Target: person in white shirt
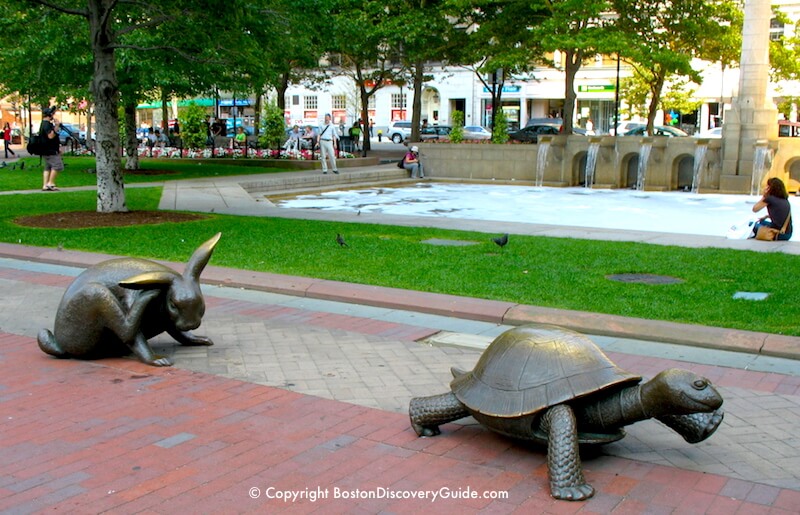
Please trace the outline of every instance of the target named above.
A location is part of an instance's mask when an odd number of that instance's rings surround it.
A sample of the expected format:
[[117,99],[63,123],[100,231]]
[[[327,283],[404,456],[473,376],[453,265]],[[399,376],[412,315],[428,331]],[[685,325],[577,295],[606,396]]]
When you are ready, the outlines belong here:
[[320,148],[320,158],[322,165],[323,174],[327,174],[328,169],[327,160],[329,158],[331,162],[331,167],[334,174],[338,174],[336,159],[336,152],[339,136],[336,128],[332,123],[330,114],[325,114],[324,123],[320,125],[318,141]]

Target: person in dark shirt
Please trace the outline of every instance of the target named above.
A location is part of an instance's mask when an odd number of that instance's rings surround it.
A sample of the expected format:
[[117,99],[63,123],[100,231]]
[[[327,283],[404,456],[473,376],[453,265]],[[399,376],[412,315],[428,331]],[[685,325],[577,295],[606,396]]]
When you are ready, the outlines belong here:
[[757,234],[759,226],[766,225],[779,231],[781,231],[786,223],[786,228],[784,232],[777,235],[776,240],[790,240],[793,230],[791,218],[791,208],[786,189],[782,180],[776,177],[768,179],[763,196],[753,207],[753,213],[759,212],[766,206],[768,215],[761,218],[754,228],[753,234]]
[[62,160],[60,141],[58,133],[60,124],[54,120],[55,107],[49,107],[42,110],[43,120],[40,127],[39,134],[44,137],[44,142],[43,157],[45,161],[43,175],[43,191],[59,191],[55,183],[58,173],[64,169],[63,158]]

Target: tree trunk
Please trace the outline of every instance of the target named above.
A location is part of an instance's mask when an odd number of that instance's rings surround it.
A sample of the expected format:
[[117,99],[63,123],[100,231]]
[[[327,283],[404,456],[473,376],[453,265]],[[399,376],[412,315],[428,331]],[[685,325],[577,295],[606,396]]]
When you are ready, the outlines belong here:
[[112,11],[118,0],[89,0],[88,5],[90,30],[94,63],[94,73],[92,83],[92,91],[95,102],[95,113],[97,125],[96,165],[97,173],[97,211],[102,213],[119,212],[127,212],[125,200],[124,182],[121,166],[118,111],[119,101],[119,91],[116,73],[115,53],[111,45],[111,31],[108,24],[113,15]]
[[260,134],[261,118],[262,107],[263,101],[264,91],[257,91],[255,99],[254,112],[254,135],[257,141]]
[[169,115],[169,99],[167,93],[162,88],[161,97],[161,109],[162,115],[161,130],[162,134],[168,134],[170,116]]
[[583,56],[583,52],[569,50],[565,52],[565,95],[564,108],[562,116],[563,121],[562,132],[567,135],[572,134],[574,125],[574,115],[577,96],[574,85],[576,75],[580,68]]
[[421,113],[421,96],[423,91],[424,75],[424,64],[422,60],[418,60],[414,65],[415,68],[413,81],[414,95],[412,103],[412,124],[411,141],[420,141]]
[[660,68],[655,70],[654,71],[654,81],[651,85],[651,98],[648,110],[648,118],[646,131],[648,135],[653,136],[654,123],[661,95],[665,81],[665,72]]
[[136,130],[136,103],[130,103],[126,102],[124,106],[125,142],[126,156],[127,154],[125,170],[138,170],[140,167],[138,153],[138,144]]
[[367,152],[371,150],[371,145],[369,129],[369,99],[379,87],[377,85],[372,87],[369,93],[363,83],[360,85],[361,101],[362,135],[363,139],[362,148],[362,156],[367,157]]

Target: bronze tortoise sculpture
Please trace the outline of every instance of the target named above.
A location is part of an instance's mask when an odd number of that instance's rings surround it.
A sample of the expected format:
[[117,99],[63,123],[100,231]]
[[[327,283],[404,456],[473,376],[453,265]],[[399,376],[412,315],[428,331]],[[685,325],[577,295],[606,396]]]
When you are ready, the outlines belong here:
[[642,377],[620,370],[588,337],[553,325],[528,325],[509,330],[497,337],[483,353],[472,372],[452,370],[451,392],[435,396],[412,398],[409,408],[411,424],[418,436],[439,435],[439,425],[472,415],[476,420],[493,431],[514,438],[546,444],[551,494],[555,499],[584,500],[594,495],[594,489],[584,480],[579,454],[579,444],[604,444],[618,440],[625,436],[622,426],[654,417],[669,426],[692,444],[710,437],[722,421],[722,398],[708,380],[686,370],[669,369],[640,385]]

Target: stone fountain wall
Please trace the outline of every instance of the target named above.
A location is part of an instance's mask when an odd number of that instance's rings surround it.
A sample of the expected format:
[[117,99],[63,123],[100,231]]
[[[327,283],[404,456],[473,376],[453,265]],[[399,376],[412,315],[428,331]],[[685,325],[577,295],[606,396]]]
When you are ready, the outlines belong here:
[[[644,189],[652,191],[673,191],[691,186],[694,172],[698,174],[699,192],[750,193],[750,175],[745,175],[746,180],[732,182],[724,180],[722,139],[648,137],[578,136],[544,136],[539,144],[510,144],[502,145],[470,143],[457,144],[419,143],[426,175],[440,179],[494,181],[518,181],[533,184],[537,177],[538,156],[539,150],[546,151],[542,185],[558,187],[585,185],[587,155],[591,145],[599,145],[594,173],[593,188],[633,188],[636,184],[636,176],[641,150],[645,144],[651,147],[645,168]],[[800,182],[800,138],[781,138],[767,142],[773,150],[773,160],[763,177],[780,176],[789,186],[791,191],[796,191],[800,183],[790,183],[789,179]],[[694,170],[695,155],[703,155],[700,170]],[[700,145],[706,146],[703,152],[697,153]]]

